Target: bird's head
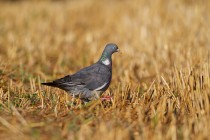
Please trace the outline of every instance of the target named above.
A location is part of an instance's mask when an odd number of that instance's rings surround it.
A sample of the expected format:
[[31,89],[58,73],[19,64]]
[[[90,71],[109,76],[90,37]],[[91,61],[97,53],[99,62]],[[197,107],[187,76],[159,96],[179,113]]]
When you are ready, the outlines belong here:
[[116,52],[119,52],[119,49],[117,45],[113,43],[110,43],[106,45],[104,51],[106,53],[109,55],[111,55]]
[[106,45],[104,50],[102,54],[100,59],[98,60],[101,62],[106,65],[111,65],[111,57],[113,53],[118,52],[119,52],[119,49],[117,45],[113,43],[110,43]]

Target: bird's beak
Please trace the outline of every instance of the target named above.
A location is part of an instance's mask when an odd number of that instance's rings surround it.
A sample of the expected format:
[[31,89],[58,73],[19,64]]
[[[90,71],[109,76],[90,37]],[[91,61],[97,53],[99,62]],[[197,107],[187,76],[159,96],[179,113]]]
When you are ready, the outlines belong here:
[[119,47],[116,51],[116,52],[120,52],[120,51]]

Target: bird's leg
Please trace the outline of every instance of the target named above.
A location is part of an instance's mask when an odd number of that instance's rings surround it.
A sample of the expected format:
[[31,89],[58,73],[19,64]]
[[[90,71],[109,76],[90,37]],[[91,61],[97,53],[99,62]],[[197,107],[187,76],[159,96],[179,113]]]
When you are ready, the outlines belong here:
[[103,101],[111,101],[112,100],[112,96],[109,96],[109,92],[108,94],[107,91],[106,91],[103,96],[103,97],[100,98],[102,102]]
[[75,99],[75,95],[73,93],[73,98],[71,100],[71,107],[73,107]]
[[107,96],[99,98],[102,100],[100,101],[111,101],[112,100],[112,96]]

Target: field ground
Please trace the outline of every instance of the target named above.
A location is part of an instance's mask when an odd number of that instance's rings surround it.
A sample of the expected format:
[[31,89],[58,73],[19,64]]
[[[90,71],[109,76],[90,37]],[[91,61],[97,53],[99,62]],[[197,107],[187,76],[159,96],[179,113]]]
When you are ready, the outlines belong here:
[[[210,64],[209,60],[210,38],[210,1],[200,0],[178,0],[174,1],[162,0],[150,0],[118,1],[104,0],[100,1],[92,0],[84,0],[76,1],[69,1],[53,2],[49,1],[43,2],[0,2],[0,139],[77,139],[81,140],[96,139],[104,140],[113,139],[117,140],[130,139],[173,139],[209,139],[210,121]],[[118,54],[113,55],[113,77],[111,85],[105,94],[113,96],[113,100],[109,102],[94,101],[84,106],[79,100],[73,99],[64,92],[58,89],[41,86],[41,82],[52,80],[74,72],[97,61],[104,47],[107,42],[115,42],[122,51]]]

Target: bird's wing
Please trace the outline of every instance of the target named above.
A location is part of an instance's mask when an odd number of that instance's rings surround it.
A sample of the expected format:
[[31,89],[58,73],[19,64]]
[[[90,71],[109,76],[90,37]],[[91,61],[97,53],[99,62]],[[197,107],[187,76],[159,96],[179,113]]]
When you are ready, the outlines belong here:
[[95,64],[89,67],[83,69],[76,73],[77,74],[72,75],[72,80],[76,82],[80,82],[85,84],[86,85],[85,87],[91,90],[98,90],[103,89],[99,87],[104,87],[108,84],[110,83],[112,74],[110,69],[104,65],[99,63],[95,63]]
[[82,69],[76,73],[72,75],[69,75],[57,80],[53,81],[54,84],[56,84],[56,86],[62,88],[62,87],[75,86],[80,86],[80,85],[91,90],[100,90],[104,88],[110,84],[112,74],[110,69],[102,64],[98,63],[96,63],[88,67]]

